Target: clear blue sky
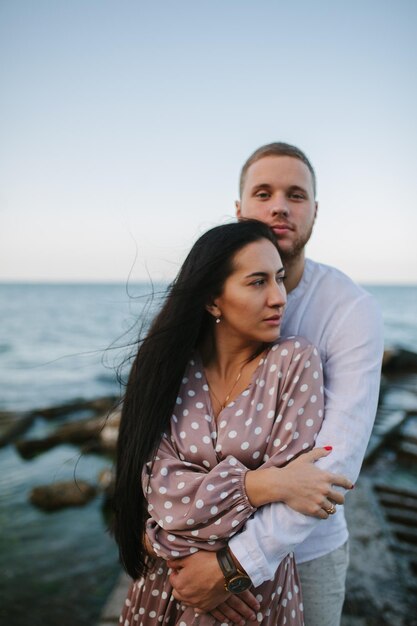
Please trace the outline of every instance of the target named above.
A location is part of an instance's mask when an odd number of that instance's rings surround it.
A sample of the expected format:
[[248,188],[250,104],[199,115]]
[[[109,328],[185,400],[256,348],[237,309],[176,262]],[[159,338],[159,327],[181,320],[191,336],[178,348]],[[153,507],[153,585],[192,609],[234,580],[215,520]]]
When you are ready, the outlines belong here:
[[1,0],[0,11],[0,280],[126,280],[133,264],[132,279],[172,277],[193,241],[202,231],[233,216],[239,170],[246,157],[262,143],[281,139],[299,145],[310,156],[318,175],[319,216],[308,252],[310,257],[337,266],[361,282],[417,282],[417,3],[412,0],[297,1],[235,0],[141,2],[137,0]]

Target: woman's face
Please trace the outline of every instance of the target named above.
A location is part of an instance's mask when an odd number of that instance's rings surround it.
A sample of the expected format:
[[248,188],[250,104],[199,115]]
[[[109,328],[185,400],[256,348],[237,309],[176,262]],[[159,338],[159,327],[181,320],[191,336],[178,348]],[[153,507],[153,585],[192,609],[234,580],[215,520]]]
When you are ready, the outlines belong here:
[[222,294],[214,300],[214,307],[209,310],[216,316],[221,315],[221,323],[216,327],[218,331],[246,342],[272,342],[279,337],[282,317],[286,299],[286,291],[283,283],[284,275],[284,269],[278,252],[274,245],[266,239],[262,239],[247,245],[235,254],[233,261],[234,270],[225,282]]

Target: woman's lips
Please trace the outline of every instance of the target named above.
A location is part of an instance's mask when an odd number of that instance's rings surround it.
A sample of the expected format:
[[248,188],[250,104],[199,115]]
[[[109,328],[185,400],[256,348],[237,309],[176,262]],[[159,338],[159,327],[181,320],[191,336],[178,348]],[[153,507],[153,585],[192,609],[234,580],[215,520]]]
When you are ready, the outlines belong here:
[[264,320],[268,325],[275,326],[279,326],[281,323],[281,316],[273,316],[269,318],[267,318]]

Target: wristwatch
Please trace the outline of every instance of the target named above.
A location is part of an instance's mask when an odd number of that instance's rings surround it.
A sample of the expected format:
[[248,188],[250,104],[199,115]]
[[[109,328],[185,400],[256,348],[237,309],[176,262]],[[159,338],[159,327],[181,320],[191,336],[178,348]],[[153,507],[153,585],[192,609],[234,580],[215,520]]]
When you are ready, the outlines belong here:
[[237,568],[228,547],[225,547],[216,552],[217,559],[225,579],[225,588],[229,593],[238,594],[250,588],[252,584],[251,580],[248,575]]

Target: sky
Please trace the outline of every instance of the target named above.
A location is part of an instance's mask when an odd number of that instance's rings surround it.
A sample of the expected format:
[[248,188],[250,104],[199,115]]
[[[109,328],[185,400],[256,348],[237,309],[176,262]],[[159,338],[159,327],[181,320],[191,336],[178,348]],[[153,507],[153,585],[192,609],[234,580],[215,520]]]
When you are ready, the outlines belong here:
[[417,283],[417,3],[412,0],[354,0],[348,3],[337,0],[259,0],[161,1],[119,0],[0,0],[0,281],[124,281],[172,279],[195,239],[210,227],[233,219],[239,172],[244,161],[261,144],[282,140],[302,147],[314,165],[318,179],[319,214],[307,253],[316,260],[338,267],[361,283]]

